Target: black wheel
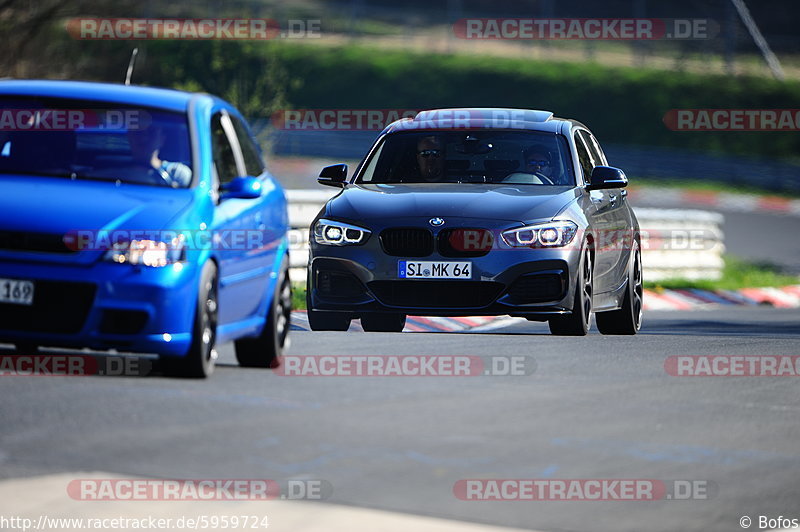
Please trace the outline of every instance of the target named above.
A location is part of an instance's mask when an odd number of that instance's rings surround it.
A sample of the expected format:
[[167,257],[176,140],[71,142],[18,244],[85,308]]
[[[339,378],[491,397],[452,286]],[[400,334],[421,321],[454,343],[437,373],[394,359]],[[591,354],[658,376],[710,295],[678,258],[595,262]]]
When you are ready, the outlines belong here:
[[641,253],[638,242],[634,242],[631,265],[629,272],[628,281],[622,306],[619,310],[597,313],[595,316],[597,327],[602,334],[613,335],[634,335],[640,330],[642,321],[643,299],[643,281],[641,259]]
[[[307,309],[307,315],[310,327],[312,331],[348,331],[352,317],[351,314],[336,312],[311,310],[311,297],[308,291],[306,295]],[[310,284],[307,284],[310,292]]]
[[15,344],[15,348],[16,354],[24,354],[29,355],[38,353],[39,345],[35,343],[31,342],[19,342]]
[[352,317],[345,313],[332,312],[308,310],[307,314],[310,327],[312,331],[348,331]]
[[276,288],[261,335],[255,338],[245,338],[235,341],[235,352],[237,360],[241,366],[250,367],[274,368],[279,366],[281,358],[287,345],[288,336],[291,324],[292,298],[291,283],[288,270],[288,260],[284,260],[277,283]]
[[166,374],[179,377],[196,378],[206,378],[212,374],[217,356],[215,348],[218,309],[217,290],[217,268],[213,261],[209,260],[203,267],[197,301],[192,336],[192,342],[186,355],[182,357],[162,357],[159,361]]
[[575,295],[571,314],[552,318],[548,321],[551,334],[565,336],[584,336],[588,333],[592,307],[593,285],[593,271],[592,256],[589,249],[585,246],[579,265],[578,275],[576,277]]
[[406,322],[406,315],[399,313],[369,313],[361,316],[361,324],[365,332],[402,332]]

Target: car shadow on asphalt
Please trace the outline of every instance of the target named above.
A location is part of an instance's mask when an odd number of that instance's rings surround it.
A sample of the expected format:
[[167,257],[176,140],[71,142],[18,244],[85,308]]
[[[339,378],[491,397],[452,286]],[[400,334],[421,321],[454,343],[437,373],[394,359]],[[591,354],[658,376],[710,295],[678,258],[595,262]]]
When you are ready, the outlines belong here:
[[154,355],[139,355],[127,353],[112,353],[50,348],[43,347],[35,350],[27,349],[19,351],[8,345],[1,345],[0,350],[0,376],[56,376],[79,377],[152,377],[165,376],[158,365],[158,357]]

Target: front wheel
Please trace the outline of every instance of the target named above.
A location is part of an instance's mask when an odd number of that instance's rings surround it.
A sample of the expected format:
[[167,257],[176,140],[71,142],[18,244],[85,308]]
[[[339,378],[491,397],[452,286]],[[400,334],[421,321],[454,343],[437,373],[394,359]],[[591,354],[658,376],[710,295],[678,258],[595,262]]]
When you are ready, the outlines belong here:
[[19,342],[15,344],[15,348],[16,354],[23,354],[32,355],[38,353],[39,345],[35,343],[31,342]]
[[245,338],[235,341],[235,352],[237,360],[241,366],[248,367],[277,368],[280,364],[280,360],[287,345],[288,336],[291,324],[292,298],[291,283],[288,271],[288,261],[285,260],[281,268],[276,287],[261,335],[255,338]]
[[182,357],[161,357],[160,362],[166,374],[179,377],[198,378],[208,378],[213,372],[217,356],[215,348],[218,304],[217,295],[217,269],[215,263],[209,260],[203,267],[196,305],[191,344],[187,354]]
[[402,332],[405,326],[406,320],[406,315],[398,313],[369,313],[361,316],[361,324],[365,332]]
[[310,289],[311,290],[310,284],[306,294],[307,310],[307,317],[311,331],[348,331],[352,317],[350,314],[338,312],[312,310]]
[[307,313],[309,324],[312,331],[348,331],[351,320],[351,316],[345,313],[322,311],[317,311],[309,309]]
[[643,301],[643,281],[641,259],[641,254],[638,242],[636,242],[633,249],[631,266],[622,307],[614,311],[596,313],[596,323],[600,333],[608,335],[634,335],[640,330],[642,321]]
[[578,275],[576,276],[575,295],[571,314],[552,318],[548,321],[551,334],[563,336],[584,336],[588,333],[591,315],[593,290],[593,269],[592,256],[587,246],[583,252],[578,268]]

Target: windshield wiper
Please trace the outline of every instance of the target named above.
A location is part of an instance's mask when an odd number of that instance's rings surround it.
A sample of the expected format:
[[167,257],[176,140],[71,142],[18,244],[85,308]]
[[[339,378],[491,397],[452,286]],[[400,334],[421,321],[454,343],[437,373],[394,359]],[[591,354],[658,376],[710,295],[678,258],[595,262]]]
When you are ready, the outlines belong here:
[[74,180],[76,179],[102,181],[114,181],[118,180],[117,178],[103,177],[89,176],[72,171],[54,172],[31,171],[27,170],[15,170],[0,170],[0,174],[15,175],[25,175],[47,177],[52,177],[65,178]]

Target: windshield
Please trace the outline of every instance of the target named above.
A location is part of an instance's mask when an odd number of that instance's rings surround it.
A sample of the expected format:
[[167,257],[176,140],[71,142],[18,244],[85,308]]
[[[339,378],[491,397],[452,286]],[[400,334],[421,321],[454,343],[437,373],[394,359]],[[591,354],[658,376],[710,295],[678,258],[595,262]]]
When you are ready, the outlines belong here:
[[17,174],[115,181],[144,185],[183,188],[190,186],[193,173],[188,125],[185,114],[153,109],[82,100],[2,96],[0,100],[0,174]]
[[549,186],[574,186],[575,182],[566,141],[561,135],[527,131],[497,131],[477,130],[473,131],[431,131],[399,133],[387,136],[365,166],[357,181],[361,183],[433,183],[440,182],[485,183]]

